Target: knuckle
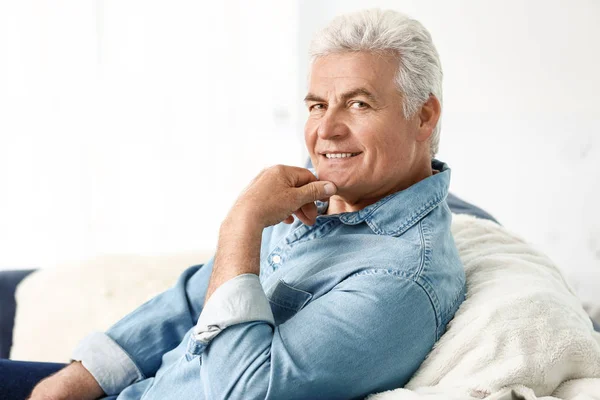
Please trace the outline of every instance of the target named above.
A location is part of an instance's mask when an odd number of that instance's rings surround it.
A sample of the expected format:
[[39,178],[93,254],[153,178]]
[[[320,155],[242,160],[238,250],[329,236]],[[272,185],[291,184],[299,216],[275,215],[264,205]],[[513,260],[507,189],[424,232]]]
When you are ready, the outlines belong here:
[[280,174],[284,172],[285,171],[285,167],[281,164],[278,164],[274,166],[273,165],[272,169],[274,172]]
[[318,189],[316,185],[312,184],[308,186],[310,186],[310,193],[312,197],[312,198],[316,199],[318,198],[320,194]]
[[270,167],[266,167],[262,168],[258,175],[259,176],[261,176],[268,172],[270,169]]

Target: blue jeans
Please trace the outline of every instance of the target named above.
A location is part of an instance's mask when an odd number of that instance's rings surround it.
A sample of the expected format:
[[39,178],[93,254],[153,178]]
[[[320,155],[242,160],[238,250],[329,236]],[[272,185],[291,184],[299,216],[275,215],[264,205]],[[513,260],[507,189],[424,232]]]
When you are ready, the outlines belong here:
[[[18,361],[4,359],[0,359],[0,400],[22,400],[27,398],[31,393],[36,384],[45,378],[64,368],[68,364]],[[114,400],[117,396],[104,397],[104,400]]]

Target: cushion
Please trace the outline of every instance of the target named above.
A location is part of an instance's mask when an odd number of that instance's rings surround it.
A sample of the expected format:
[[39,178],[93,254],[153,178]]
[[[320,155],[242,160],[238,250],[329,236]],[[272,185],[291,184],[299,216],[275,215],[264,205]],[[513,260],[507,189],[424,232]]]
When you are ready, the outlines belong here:
[[114,255],[98,257],[92,259],[64,264],[36,271],[25,278],[17,289],[16,295],[17,307],[14,330],[13,343],[10,354],[10,359],[28,361],[63,362],[68,363],[71,352],[82,338],[92,331],[104,331],[121,318],[146,301],[174,285],[182,272],[190,266],[204,263],[212,256],[212,252],[156,256],[124,255]]

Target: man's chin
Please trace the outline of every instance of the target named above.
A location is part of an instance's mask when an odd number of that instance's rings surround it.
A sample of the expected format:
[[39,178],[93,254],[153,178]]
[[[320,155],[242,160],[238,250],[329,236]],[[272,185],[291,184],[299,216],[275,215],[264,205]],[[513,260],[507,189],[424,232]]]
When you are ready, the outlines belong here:
[[318,176],[319,180],[332,182],[339,188],[346,187],[350,187],[352,184],[352,176],[347,176],[350,175],[346,172],[338,171],[332,171],[324,168],[316,171]]
[[339,184],[334,181],[331,181],[336,185],[337,189],[336,194],[333,196],[336,196],[340,198],[345,199],[349,197],[353,197],[354,194],[356,190],[351,185],[343,184]]
[[352,189],[352,185],[350,185],[346,182],[340,182],[339,180],[333,179],[328,179],[323,177],[319,177],[319,180],[324,181],[329,181],[334,183],[337,189],[336,194],[337,195],[342,195],[346,193]]

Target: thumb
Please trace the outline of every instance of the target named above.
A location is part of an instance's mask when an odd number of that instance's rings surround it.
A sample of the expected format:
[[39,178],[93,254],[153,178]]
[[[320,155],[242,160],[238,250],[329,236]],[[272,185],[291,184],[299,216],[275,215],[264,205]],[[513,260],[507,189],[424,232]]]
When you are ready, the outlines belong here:
[[315,181],[298,188],[301,193],[302,201],[305,203],[318,200],[329,197],[333,195],[337,192],[337,187],[332,182],[326,181]]

